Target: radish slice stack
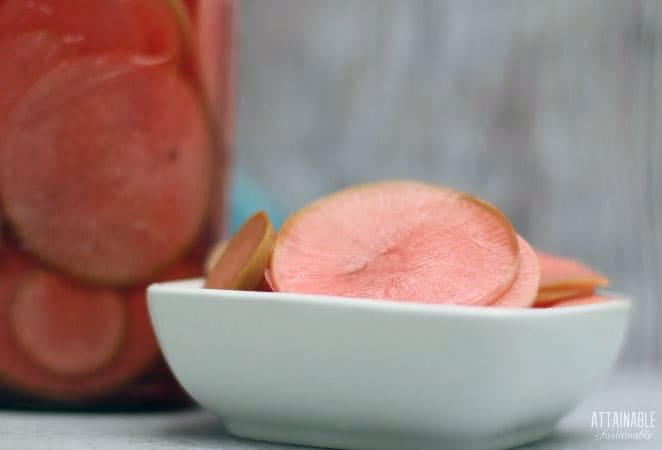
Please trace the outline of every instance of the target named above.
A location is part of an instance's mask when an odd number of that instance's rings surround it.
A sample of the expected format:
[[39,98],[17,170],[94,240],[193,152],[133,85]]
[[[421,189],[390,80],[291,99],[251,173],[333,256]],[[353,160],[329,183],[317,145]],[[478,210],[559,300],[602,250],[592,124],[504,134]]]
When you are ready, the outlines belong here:
[[[0,388],[18,397],[84,405],[119,397],[135,380],[150,380],[150,371],[160,363],[159,351],[147,312],[144,289],[153,281],[200,275],[203,252],[215,225],[227,163],[219,150],[220,136],[229,141],[222,127],[230,126],[231,42],[235,1],[187,1],[188,6],[201,5],[189,11],[182,0],[1,0],[0,11],[0,195]],[[199,14],[225,28],[200,30]],[[212,67],[192,70],[213,53]],[[159,379],[161,387],[175,386],[167,374]],[[146,385],[129,394],[135,399]],[[222,42],[210,33],[225,37]]]
[[[556,306],[595,302],[599,297],[586,297],[566,303],[561,303],[580,294],[593,294],[592,289],[607,281],[583,265],[549,264],[548,256],[540,257],[524,238],[518,235],[505,215],[491,205],[468,194],[433,185],[407,181],[394,181],[357,186],[320,199],[293,214],[283,226],[273,244],[262,246],[267,228],[263,213],[253,217],[234,237],[220,257],[215,253],[215,264],[208,276],[207,287],[256,290],[261,283],[263,289],[284,292],[340,296],[391,301],[501,307],[535,307],[541,293],[553,290],[558,293]],[[251,283],[227,281],[243,279],[240,274],[247,271],[261,271],[262,277],[253,277]],[[256,217],[260,217],[260,225],[255,225]]]

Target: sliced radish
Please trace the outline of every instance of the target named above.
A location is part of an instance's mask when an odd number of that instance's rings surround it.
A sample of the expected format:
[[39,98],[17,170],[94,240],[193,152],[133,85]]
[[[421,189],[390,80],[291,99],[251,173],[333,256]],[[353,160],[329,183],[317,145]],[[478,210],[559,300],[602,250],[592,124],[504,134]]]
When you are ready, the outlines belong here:
[[[42,356],[41,361],[35,358],[35,342],[39,342],[38,347],[42,348],[46,346],[41,337],[22,343],[16,338],[15,298],[25,282],[29,283],[34,274],[34,263],[11,244],[4,243],[5,250],[0,257],[0,382],[4,388],[26,395],[70,403],[87,402],[103,398],[108,399],[111,394],[120,392],[142,377],[160,361],[160,352],[151,325],[145,299],[145,287],[130,289],[122,300],[125,310],[126,326],[120,347],[110,361],[106,362],[103,368],[92,373],[64,374],[60,371],[44,370],[44,358],[56,358],[48,363],[62,368],[63,363],[59,356],[54,355]],[[167,279],[200,275],[200,265],[187,259],[176,264],[158,278]],[[62,333],[55,337],[59,351],[63,349],[62,342],[67,339],[65,331],[61,329]],[[34,318],[41,322],[46,321],[52,323],[51,319],[40,317],[45,313],[37,310]],[[54,298],[56,302],[74,308],[73,304],[65,300]],[[25,317],[17,322],[24,323],[29,319]],[[96,299],[92,296],[86,299],[92,302]],[[91,366],[76,364],[78,368]],[[73,367],[67,362],[67,368]],[[101,358],[91,358],[97,361]],[[83,306],[84,311],[89,307]]]
[[61,35],[79,55],[101,54],[109,52],[124,52],[136,63],[148,65],[176,61],[181,51],[181,44],[178,25],[168,4],[163,0],[115,0],[111,1],[77,0],[4,0],[0,5],[0,37],[20,33],[38,31],[47,31]]
[[[25,92],[47,69],[51,68],[61,60],[62,56],[66,54],[67,48],[61,36],[45,31],[36,31],[7,36],[0,38],[0,55],[3,61],[0,65],[0,86],[4,87],[0,92],[0,130],[4,128],[7,117],[12,108]],[[0,131],[0,136],[4,136],[5,131]]]
[[15,294],[11,312],[10,322],[20,347],[41,367],[60,376],[78,376],[90,374],[107,366],[117,354],[123,343],[127,320],[124,302],[114,291],[83,286],[56,274],[44,271],[37,271],[24,278]]
[[538,285],[540,276],[540,270],[537,256],[533,248],[520,236],[518,236],[519,256],[520,263],[517,278],[510,289],[491,306],[504,307],[530,307],[534,303],[538,289]]
[[538,292],[535,300],[535,304],[540,305],[557,301],[573,297],[591,295],[594,291],[594,287],[579,287],[574,289],[553,289]]
[[221,144],[226,148],[230,147],[234,139],[234,118],[235,66],[237,41],[238,5],[237,0],[198,0],[196,5],[197,15],[193,23],[197,34],[197,43],[202,81],[206,94],[210,100],[220,134]]
[[198,3],[199,5],[200,0],[184,0],[183,2],[186,6],[189,13],[191,17],[197,17]]
[[495,208],[466,194],[435,186],[413,182],[385,182],[360,186],[323,198],[290,217],[279,233],[270,267],[274,290],[280,291],[434,303],[484,305],[492,303],[512,286],[519,269],[518,243],[515,233],[508,219]]
[[274,291],[274,284],[270,268],[266,267],[264,273],[264,282],[263,289],[259,289],[261,290],[270,291]]
[[221,257],[227,247],[228,241],[222,241],[214,246],[208,253],[205,262],[205,273],[208,274],[211,272]]
[[583,264],[571,259],[549,254],[548,253],[538,252],[541,274],[539,291],[556,290],[572,290],[591,289],[597,287],[603,287],[608,285],[608,279],[603,275]]
[[[237,29],[239,4],[239,0],[188,0],[183,3],[178,0],[167,0],[179,23],[181,39],[185,49],[181,64],[183,72],[191,79],[196,81],[196,87],[203,101],[211,124],[215,143],[220,151],[214,152],[214,165],[217,169],[214,173],[212,195],[212,203],[215,207],[210,218],[210,228],[225,231],[224,216],[228,205],[229,173],[231,162],[228,158],[234,143],[235,89],[237,42],[238,34]],[[213,239],[219,237],[214,234]]]
[[174,67],[137,68],[120,57],[94,58],[69,60],[50,72],[25,94],[8,119],[5,138],[0,142],[0,190],[6,214],[27,247],[44,262],[75,277],[105,285],[124,285],[147,279],[182,255],[198,236],[207,214],[211,185],[212,158],[206,118],[195,93]]
[[264,211],[260,211],[246,221],[235,235],[229,241],[208,274],[205,287],[215,289],[232,289],[255,290],[259,288],[264,281],[264,272],[270,261],[273,250],[276,234],[273,225]]
[[268,282],[266,278],[264,278],[256,290],[258,291],[265,292],[273,292],[273,288],[271,286]]
[[594,294],[594,295],[579,296],[558,301],[553,303],[548,306],[550,307],[564,307],[585,305],[594,304],[601,304],[609,301],[609,297]]

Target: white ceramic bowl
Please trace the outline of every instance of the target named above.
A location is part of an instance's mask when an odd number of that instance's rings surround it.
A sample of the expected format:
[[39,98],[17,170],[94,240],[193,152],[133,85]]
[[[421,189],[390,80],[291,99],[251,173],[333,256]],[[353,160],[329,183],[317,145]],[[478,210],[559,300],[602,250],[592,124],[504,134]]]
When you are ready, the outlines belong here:
[[346,449],[502,449],[522,444],[550,434],[556,423],[600,382],[615,358],[626,330],[629,302],[618,299],[605,304],[548,309],[508,309],[429,305],[277,293],[203,290],[200,279],[151,285],[148,292],[151,316],[165,357],[180,382],[199,403],[219,416],[231,434],[252,439]]

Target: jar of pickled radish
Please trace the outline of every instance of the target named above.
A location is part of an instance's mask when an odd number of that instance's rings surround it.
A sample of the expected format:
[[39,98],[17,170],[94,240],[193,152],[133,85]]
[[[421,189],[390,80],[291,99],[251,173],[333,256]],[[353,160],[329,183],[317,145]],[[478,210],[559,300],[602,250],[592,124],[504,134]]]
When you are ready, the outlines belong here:
[[221,237],[224,228],[226,185],[233,130],[233,82],[237,11],[236,0],[0,0],[0,393],[0,402],[55,406],[94,407],[167,406],[186,402],[162,359],[148,315],[144,288],[155,281],[199,276],[208,246]]

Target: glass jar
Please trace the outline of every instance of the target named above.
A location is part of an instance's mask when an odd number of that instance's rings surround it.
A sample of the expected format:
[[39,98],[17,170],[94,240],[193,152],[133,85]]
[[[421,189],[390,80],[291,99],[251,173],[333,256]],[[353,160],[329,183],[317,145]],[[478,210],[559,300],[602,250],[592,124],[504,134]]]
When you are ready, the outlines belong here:
[[220,238],[225,227],[226,184],[233,132],[233,98],[237,0],[0,0],[0,271],[0,402],[61,407],[151,407],[181,405],[187,401],[164,364],[148,316],[144,288],[154,281],[200,276],[207,247]]

